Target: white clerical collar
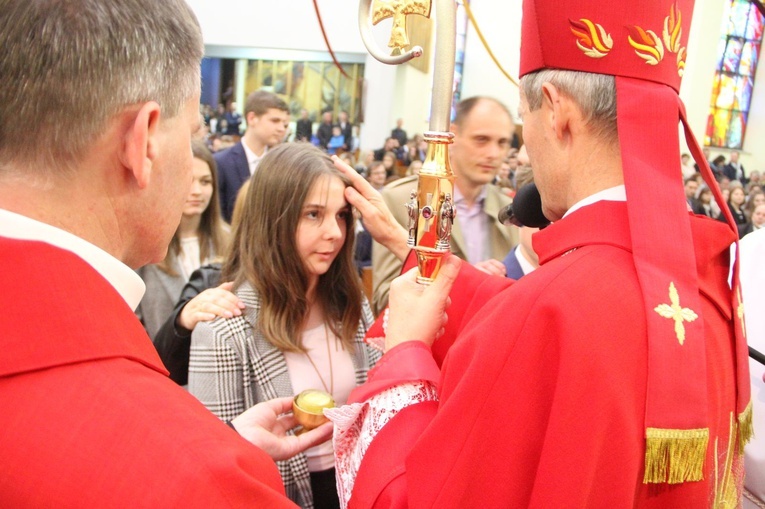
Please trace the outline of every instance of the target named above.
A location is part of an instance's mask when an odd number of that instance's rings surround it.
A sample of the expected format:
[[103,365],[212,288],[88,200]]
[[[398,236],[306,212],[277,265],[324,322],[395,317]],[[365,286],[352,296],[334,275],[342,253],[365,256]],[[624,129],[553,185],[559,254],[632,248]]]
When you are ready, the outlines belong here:
[[36,220],[0,208],[0,236],[20,240],[40,241],[74,253],[80,257],[107,280],[133,310],[138,306],[145,292],[145,285],[137,273],[102,249],[66,231]]
[[262,158],[268,151],[267,145],[264,149],[263,153],[260,157],[252,151],[245,142],[243,137],[241,143],[245,152],[249,167],[251,176],[256,169],[259,162]]
[[526,257],[523,253],[520,244],[515,250],[515,256],[521,268],[524,275],[526,275],[534,271],[537,268],[529,262]]
[[626,201],[626,190],[624,185],[617,186],[600,191],[581,200],[570,207],[568,211],[564,214],[564,218],[576,210],[600,201]]

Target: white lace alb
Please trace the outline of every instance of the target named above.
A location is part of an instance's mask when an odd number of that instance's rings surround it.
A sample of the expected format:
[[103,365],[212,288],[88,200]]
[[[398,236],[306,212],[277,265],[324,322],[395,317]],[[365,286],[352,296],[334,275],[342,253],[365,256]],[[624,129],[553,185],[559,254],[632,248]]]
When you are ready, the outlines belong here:
[[335,424],[333,437],[337,486],[341,507],[345,509],[350,499],[357,474],[365,453],[379,431],[399,412],[408,406],[430,401],[438,401],[438,395],[434,384],[427,382],[409,382],[386,389],[363,403],[355,403],[331,409],[325,410],[325,415]]

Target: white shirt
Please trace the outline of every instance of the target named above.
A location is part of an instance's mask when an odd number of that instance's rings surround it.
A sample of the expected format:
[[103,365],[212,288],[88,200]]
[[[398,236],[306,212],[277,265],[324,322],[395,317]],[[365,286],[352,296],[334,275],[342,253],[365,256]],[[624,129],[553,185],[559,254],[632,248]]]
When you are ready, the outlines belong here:
[[624,185],[617,186],[600,191],[581,200],[570,207],[563,217],[566,217],[575,211],[588,205],[590,205],[600,201],[626,201],[626,190]]
[[185,238],[181,238],[180,241],[181,249],[178,255],[178,259],[181,270],[181,275],[187,282],[190,278],[191,274],[201,266],[201,262],[200,258],[201,254],[198,237],[189,237]]
[[107,280],[122,297],[133,311],[140,302],[145,292],[145,286],[139,275],[120,261],[102,249],[66,231],[39,221],[0,208],[0,236],[13,239],[43,242],[71,252],[80,257]]
[[245,152],[249,167],[251,177],[255,172],[258,165],[263,156],[268,152],[268,147],[265,147],[263,153],[259,156],[254,153],[247,145],[242,138],[241,143]]
[[465,245],[465,258],[472,265],[491,258],[489,222],[483,209],[488,191],[485,185],[472,204],[468,205],[459,189],[455,185],[453,199],[456,216]]
[[524,275],[526,275],[535,270],[535,267],[526,258],[523,254],[520,244],[517,249],[514,250],[514,254],[522,270]]

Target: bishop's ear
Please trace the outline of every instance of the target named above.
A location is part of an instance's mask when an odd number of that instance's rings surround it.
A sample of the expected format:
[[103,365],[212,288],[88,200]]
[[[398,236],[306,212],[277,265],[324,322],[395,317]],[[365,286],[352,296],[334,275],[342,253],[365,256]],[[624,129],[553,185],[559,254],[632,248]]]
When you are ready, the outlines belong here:
[[573,119],[572,115],[578,111],[577,106],[569,96],[561,93],[557,87],[549,83],[542,84],[542,109],[545,111],[549,125],[558,140],[564,141],[569,135],[572,127],[571,122]]
[[129,119],[125,134],[125,139],[121,158],[124,165],[141,189],[145,188],[149,183],[154,162],[158,153],[158,134],[161,109],[158,103],[152,101],[142,104]]

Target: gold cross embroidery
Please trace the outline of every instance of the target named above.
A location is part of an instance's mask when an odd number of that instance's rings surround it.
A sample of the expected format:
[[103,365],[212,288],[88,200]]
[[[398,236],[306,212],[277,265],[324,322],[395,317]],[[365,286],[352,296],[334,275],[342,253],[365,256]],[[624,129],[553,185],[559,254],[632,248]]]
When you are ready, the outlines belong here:
[[681,308],[679,301],[679,295],[673,282],[671,282],[669,288],[669,295],[671,304],[661,304],[654,309],[662,317],[674,320],[674,328],[680,345],[683,345],[685,338],[685,332],[684,321],[691,322],[697,319],[698,315],[694,311],[689,308]]
[[374,0],[372,7],[372,21],[374,26],[386,18],[393,18],[393,25],[391,35],[388,46],[393,48],[393,54],[398,54],[410,44],[407,34],[406,27],[406,15],[413,14],[418,14],[428,18],[430,17],[431,5],[431,0]]
[[737,294],[738,302],[737,311],[737,315],[741,323],[742,333],[744,338],[746,338],[746,329],[744,317],[744,307],[741,295],[740,284],[737,287]]

